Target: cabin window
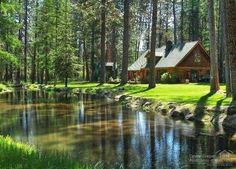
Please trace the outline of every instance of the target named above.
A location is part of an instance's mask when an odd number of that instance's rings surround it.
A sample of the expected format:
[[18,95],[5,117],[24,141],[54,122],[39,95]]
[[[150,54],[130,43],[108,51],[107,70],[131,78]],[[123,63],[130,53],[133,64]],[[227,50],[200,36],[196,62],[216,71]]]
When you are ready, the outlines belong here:
[[201,61],[201,57],[199,53],[200,52],[196,52],[194,55],[194,62],[196,63],[200,63]]

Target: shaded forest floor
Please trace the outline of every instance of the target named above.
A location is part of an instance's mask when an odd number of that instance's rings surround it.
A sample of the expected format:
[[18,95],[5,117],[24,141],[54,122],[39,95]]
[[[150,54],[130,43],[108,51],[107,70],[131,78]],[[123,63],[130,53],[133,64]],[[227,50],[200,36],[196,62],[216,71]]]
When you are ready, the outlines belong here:
[[71,159],[67,155],[63,154],[56,153],[52,154],[47,154],[40,152],[33,147],[29,145],[13,141],[10,137],[4,137],[0,136],[0,168],[3,169],[33,169],[31,168],[38,169],[67,169],[65,168],[72,169],[88,169],[93,167],[85,166],[81,165]]
[[[236,105],[235,103],[232,103],[232,98],[225,96],[225,85],[221,85],[221,90],[216,93],[209,93],[210,89],[209,84],[199,83],[194,83],[190,84],[157,84],[156,88],[152,89],[148,89],[148,84],[128,84],[124,86],[124,90],[120,94],[132,95],[131,96],[147,98],[152,99],[156,101],[167,102],[172,102],[184,104],[188,104],[208,106],[228,106],[232,104]],[[88,89],[92,89],[94,90],[99,89],[112,90],[116,89],[120,87],[119,85],[111,84],[107,84],[99,85],[99,83],[79,82],[72,82],[67,86],[70,88]],[[65,84],[59,84],[55,87],[62,88]]]

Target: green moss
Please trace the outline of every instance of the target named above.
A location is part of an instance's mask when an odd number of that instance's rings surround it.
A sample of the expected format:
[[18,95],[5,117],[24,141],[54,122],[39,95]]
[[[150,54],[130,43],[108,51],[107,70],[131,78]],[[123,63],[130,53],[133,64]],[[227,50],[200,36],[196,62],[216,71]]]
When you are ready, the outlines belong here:
[[35,147],[25,144],[13,141],[10,137],[4,137],[0,136],[0,168],[3,169],[33,169],[31,168],[38,169],[86,169],[93,168],[89,166],[85,166],[81,165],[75,161],[71,160],[68,156],[59,154],[59,153],[50,154],[46,154],[38,151]]

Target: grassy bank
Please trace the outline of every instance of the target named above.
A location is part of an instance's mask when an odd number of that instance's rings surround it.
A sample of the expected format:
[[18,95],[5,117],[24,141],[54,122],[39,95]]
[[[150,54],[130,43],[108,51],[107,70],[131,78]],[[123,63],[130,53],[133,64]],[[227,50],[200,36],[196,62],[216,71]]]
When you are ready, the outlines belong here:
[[12,90],[12,86],[11,88],[10,86],[6,84],[0,83],[0,93],[6,91],[11,91]]
[[3,84],[0,83],[0,92],[1,92],[6,89],[7,89],[7,86]]
[[38,152],[34,147],[21,143],[16,142],[12,140],[12,139],[8,137],[4,137],[0,136],[0,168],[3,169],[88,169],[93,167],[90,167],[81,165],[76,162],[71,160],[70,158],[65,155],[55,154],[46,154]]
[[[128,84],[124,86],[124,90],[123,94],[134,96],[147,98],[159,101],[166,102],[175,102],[179,103],[188,104],[201,105],[199,104],[210,106],[227,106],[231,104],[233,104],[231,98],[229,98],[225,97],[225,85],[221,85],[221,90],[214,94],[209,94],[210,88],[209,84],[157,84],[157,87],[153,89],[148,89],[146,84]],[[86,89],[91,88],[94,90],[99,88],[104,89],[110,90],[114,90],[119,87],[118,85],[110,84],[106,84],[100,85],[97,83],[90,83],[82,82],[84,83],[75,82],[71,82],[68,87],[71,88],[75,88]],[[65,85],[61,84],[59,84],[55,87],[62,87]]]

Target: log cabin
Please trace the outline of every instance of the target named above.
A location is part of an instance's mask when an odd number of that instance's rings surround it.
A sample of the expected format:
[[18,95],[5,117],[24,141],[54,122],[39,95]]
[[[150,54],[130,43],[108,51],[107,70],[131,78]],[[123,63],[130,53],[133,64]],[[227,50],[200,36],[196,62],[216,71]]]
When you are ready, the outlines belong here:
[[[156,59],[157,83],[160,79],[162,74],[168,72],[171,74],[175,74],[178,78],[181,83],[189,82],[193,82],[208,81],[209,79],[210,62],[210,58],[207,52],[204,48],[199,41],[189,42],[183,44],[179,44],[173,45],[171,41],[168,41],[166,45],[160,48],[157,48],[155,54]],[[148,80],[148,75],[149,67],[148,63],[149,61],[150,51],[148,50],[141,55],[133,64],[129,66],[128,71],[128,76],[130,81],[135,81],[137,80],[147,84]]]

